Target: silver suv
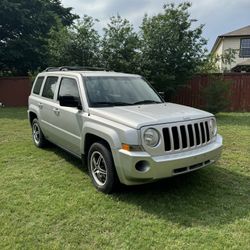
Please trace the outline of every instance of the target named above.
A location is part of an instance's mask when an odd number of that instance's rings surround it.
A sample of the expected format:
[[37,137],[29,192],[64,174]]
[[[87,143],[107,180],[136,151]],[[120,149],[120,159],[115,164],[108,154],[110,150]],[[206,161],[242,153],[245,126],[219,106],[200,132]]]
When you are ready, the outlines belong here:
[[128,185],[147,183],[163,178],[182,174],[202,168],[215,162],[220,157],[222,146],[222,137],[217,134],[217,129],[215,117],[210,113],[193,108],[163,101],[159,94],[139,75],[121,73],[85,68],[59,67],[61,68],[48,68],[37,76],[33,86],[29,100],[28,116],[31,125],[34,144],[38,147],[44,147],[48,140],[79,158],[87,160],[88,170],[93,183],[97,189],[105,193],[111,193],[119,182]]

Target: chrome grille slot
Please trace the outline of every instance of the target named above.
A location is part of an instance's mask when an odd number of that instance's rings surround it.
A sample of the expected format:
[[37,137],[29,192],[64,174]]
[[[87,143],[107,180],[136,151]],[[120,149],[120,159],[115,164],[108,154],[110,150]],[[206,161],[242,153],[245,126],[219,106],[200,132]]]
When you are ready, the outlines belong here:
[[187,124],[183,124],[166,127],[162,129],[164,141],[165,149],[165,151],[175,151],[186,150],[190,148],[194,148],[203,145],[207,144],[210,140],[210,132],[209,127],[207,119],[206,121],[199,121],[191,122]]

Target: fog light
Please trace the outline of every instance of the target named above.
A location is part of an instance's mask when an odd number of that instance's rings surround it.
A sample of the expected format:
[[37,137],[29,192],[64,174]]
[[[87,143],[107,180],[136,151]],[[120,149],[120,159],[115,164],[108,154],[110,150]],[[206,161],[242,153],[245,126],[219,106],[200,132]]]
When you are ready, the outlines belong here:
[[149,163],[146,161],[140,161],[136,163],[135,167],[137,171],[142,172],[147,172],[150,168]]

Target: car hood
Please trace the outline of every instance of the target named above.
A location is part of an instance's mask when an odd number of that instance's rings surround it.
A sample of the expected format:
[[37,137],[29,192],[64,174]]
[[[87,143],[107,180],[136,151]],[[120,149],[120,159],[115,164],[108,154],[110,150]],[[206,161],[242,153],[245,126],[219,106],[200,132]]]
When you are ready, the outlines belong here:
[[104,107],[102,108],[89,108],[90,115],[94,115],[128,126],[134,128],[139,129],[144,126],[182,121],[196,119],[213,116],[212,114],[201,110],[186,106],[176,104],[172,103],[164,103],[160,104],[154,104],[127,106]]

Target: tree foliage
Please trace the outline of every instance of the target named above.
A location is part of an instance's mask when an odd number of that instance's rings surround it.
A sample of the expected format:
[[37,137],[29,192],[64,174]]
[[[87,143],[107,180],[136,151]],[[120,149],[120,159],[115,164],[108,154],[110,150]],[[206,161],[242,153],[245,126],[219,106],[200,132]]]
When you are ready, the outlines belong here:
[[47,44],[46,39],[52,26],[56,25],[59,19],[63,26],[71,25],[77,16],[71,13],[72,8],[64,8],[59,0],[0,0],[0,26],[1,30],[0,35],[0,66],[2,70],[10,70],[19,74],[26,74],[28,70],[32,70],[44,65],[45,60],[47,53]]
[[202,74],[219,73],[219,68],[217,64],[218,60],[219,59],[211,54],[208,54],[204,59],[200,65],[197,68],[198,73]]
[[80,20],[79,20],[74,24],[69,27],[66,27],[62,25],[59,25],[60,29],[54,28],[50,31],[49,46],[49,51],[50,65],[56,66],[67,65],[75,65],[94,66],[98,66],[100,63],[100,37],[98,33],[94,28],[94,23],[99,20],[95,20],[91,17],[86,15]]
[[106,67],[116,71],[131,72],[136,72],[138,66],[137,61],[139,45],[139,41],[138,36],[134,30],[133,27],[127,19],[124,19],[119,15],[110,18],[110,21],[107,26],[104,30],[104,36],[102,42],[102,57],[103,65]]
[[235,63],[235,57],[238,51],[237,49],[233,49],[229,48],[229,49],[224,50],[220,58],[221,58],[222,61],[225,66],[226,67],[222,70],[225,72],[225,71],[229,71],[232,67],[231,68],[232,63]]
[[48,44],[48,65],[56,67],[58,66],[67,65],[71,65],[72,63],[72,57],[71,53],[72,49],[72,36],[70,31],[68,27],[64,26],[59,22],[58,22],[57,26],[52,27],[49,33]]
[[64,8],[59,0],[0,0],[0,26],[1,30],[0,37],[0,71],[7,70],[20,75],[50,66],[74,65],[103,66],[113,70],[141,74],[147,77],[159,90],[171,92],[183,84],[195,73],[205,68],[210,71],[214,64],[206,55],[205,45],[206,41],[202,36],[202,25],[194,28],[189,12],[190,3],[185,2],[178,5],[172,4],[164,5],[163,12],[150,17],[146,15],[143,20],[139,32],[135,32],[131,23],[119,15],[111,17],[109,22],[105,28],[103,36],[99,35],[95,28],[95,24],[98,20],[86,15],[80,20],[74,21],[78,17],[71,13],[72,8]]
[[72,51],[73,63],[77,65],[96,66],[100,65],[100,55],[99,51],[100,45],[100,37],[98,33],[94,28],[94,23],[99,20],[95,20],[91,17],[85,15],[82,20],[78,21],[77,25],[74,26],[74,30],[72,32]]
[[224,67],[223,69],[222,67],[223,72],[229,71],[231,68],[232,63],[236,62],[235,61],[235,59],[238,49],[234,49],[228,48],[230,49],[227,49],[220,55],[209,54],[204,58],[203,63],[200,64],[198,68],[198,72],[201,73],[209,74],[210,73],[219,73],[221,69],[219,67],[218,63],[221,62],[223,63]]
[[192,29],[191,26],[194,20],[191,19],[188,10],[191,4],[187,2],[178,5],[170,4],[164,5],[163,12],[152,17],[145,16],[141,27],[142,51],[143,60],[142,61],[142,68],[145,73],[155,84],[158,89],[171,92],[175,90],[177,86],[183,84],[191,76],[196,72],[198,67],[203,61],[206,51],[204,47],[206,41],[202,36],[202,32],[203,24],[197,27]]

